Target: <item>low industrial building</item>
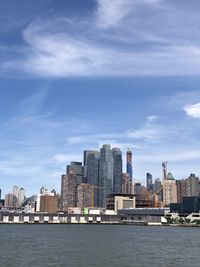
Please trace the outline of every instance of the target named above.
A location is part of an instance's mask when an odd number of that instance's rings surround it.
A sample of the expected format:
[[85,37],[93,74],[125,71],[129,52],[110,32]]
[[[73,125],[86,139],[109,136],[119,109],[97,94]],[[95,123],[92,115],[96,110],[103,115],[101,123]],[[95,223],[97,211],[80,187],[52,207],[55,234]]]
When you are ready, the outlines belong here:
[[176,213],[186,215],[188,215],[192,213],[199,213],[200,209],[200,197],[183,197],[183,199],[182,203],[171,203],[170,206],[170,213]]

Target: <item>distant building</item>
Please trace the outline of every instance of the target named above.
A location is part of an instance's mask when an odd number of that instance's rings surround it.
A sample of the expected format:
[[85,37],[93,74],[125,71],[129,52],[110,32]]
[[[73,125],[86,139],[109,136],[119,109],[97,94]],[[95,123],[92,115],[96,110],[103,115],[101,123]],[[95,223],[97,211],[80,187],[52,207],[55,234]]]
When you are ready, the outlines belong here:
[[18,201],[16,195],[15,195],[11,193],[7,194],[5,196],[5,201],[4,206],[7,208],[18,208]]
[[170,204],[170,212],[174,212],[182,214],[188,215],[192,213],[198,213],[199,215],[200,207],[200,197],[189,197],[185,196],[187,197],[183,197],[182,203],[174,203]]
[[56,213],[58,210],[58,201],[57,196],[51,195],[41,195],[40,200],[40,212]]
[[153,185],[153,191],[157,192],[161,192],[162,186],[162,184],[160,178],[156,178]]
[[142,187],[141,183],[135,183],[134,186],[134,194],[139,195],[140,195]]
[[15,202],[16,207],[21,207],[21,206],[23,203],[25,199],[25,190],[22,188],[17,187],[19,186],[13,186],[13,190],[12,194],[16,197],[16,204]]
[[134,189],[133,186],[132,180],[129,175],[128,173],[123,173],[122,178],[122,194],[133,194]]
[[85,183],[81,183],[83,184],[78,185],[77,192],[77,207],[83,210],[86,207],[95,207],[95,189],[97,192],[97,188],[96,188],[92,185]]
[[190,174],[190,175],[186,180],[186,196],[198,196],[200,195],[199,178],[194,175],[196,174]]
[[24,188],[19,188],[18,195],[18,203],[20,207],[23,203],[25,199],[25,192]]
[[117,214],[118,210],[125,209],[135,208],[136,204],[135,200],[135,196],[131,194],[130,195],[118,194],[109,194],[107,197],[107,206],[106,208],[110,210],[114,210]]
[[131,179],[133,178],[132,171],[132,151],[129,149],[128,148],[126,155],[126,171],[129,175]]
[[119,148],[114,148],[112,149],[113,157],[113,192],[114,194],[118,194],[122,193],[122,153]]
[[72,207],[76,207],[77,201],[77,175],[73,173],[69,173],[71,174],[62,175],[61,178],[61,210],[68,211],[68,208]]
[[178,203],[182,203],[183,199],[184,196],[185,198],[186,194],[186,182],[183,178],[182,180],[178,180],[176,181],[177,191],[177,201]]
[[163,180],[167,180],[167,172],[168,174],[167,165],[168,165],[167,161],[163,162],[162,163],[163,177]]
[[83,182],[84,174],[84,169],[82,165],[82,162],[78,162],[73,161],[70,165],[67,165],[67,169],[66,172],[67,174],[71,174],[76,175],[76,181],[77,185],[82,183]]
[[149,191],[152,191],[153,189],[153,178],[152,174],[148,173],[146,175],[146,186]]
[[84,164],[86,180],[87,183],[94,186],[95,187],[94,194],[94,206],[97,207],[99,206],[99,164],[100,152],[98,151],[85,150],[84,153]]
[[177,191],[176,182],[171,173],[168,173],[167,177],[166,178],[163,182],[163,205],[164,207],[168,207],[170,204],[171,203],[177,203]]
[[110,145],[106,144],[104,145],[103,145],[100,151],[99,168],[99,207],[106,207],[106,199],[107,195],[112,193],[113,191],[113,156],[112,151]]

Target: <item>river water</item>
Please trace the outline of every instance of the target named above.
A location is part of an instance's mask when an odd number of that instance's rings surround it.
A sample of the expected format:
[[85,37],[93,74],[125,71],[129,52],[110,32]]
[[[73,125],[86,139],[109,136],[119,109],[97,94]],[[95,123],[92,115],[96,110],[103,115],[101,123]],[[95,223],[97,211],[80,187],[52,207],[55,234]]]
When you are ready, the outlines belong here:
[[200,267],[200,228],[162,227],[155,227],[124,225],[13,225],[6,225],[0,224],[0,266],[5,267],[9,266],[26,267],[60,266],[79,267],[91,266],[94,267],[123,267],[145,267],[149,266],[170,267],[176,266],[185,267]]

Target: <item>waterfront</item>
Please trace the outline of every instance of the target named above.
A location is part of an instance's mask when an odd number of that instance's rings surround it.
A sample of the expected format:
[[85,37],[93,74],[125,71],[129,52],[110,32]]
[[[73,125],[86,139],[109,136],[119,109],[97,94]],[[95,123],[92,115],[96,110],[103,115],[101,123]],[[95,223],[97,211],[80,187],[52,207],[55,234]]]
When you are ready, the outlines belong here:
[[114,226],[108,225],[0,225],[1,247],[0,245],[1,255],[0,266],[8,266],[12,267],[19,266],[23,267],[28,266],[68,266],[72,267],[87,266],[95,266],[99,267],[104,266],[145,267],[150,266],[171,267],[175,266],[190,267],[199,267],[200,256],[199,251],[200,242],[199,237],[199,228],[160,227],[128,226],[118,225]]

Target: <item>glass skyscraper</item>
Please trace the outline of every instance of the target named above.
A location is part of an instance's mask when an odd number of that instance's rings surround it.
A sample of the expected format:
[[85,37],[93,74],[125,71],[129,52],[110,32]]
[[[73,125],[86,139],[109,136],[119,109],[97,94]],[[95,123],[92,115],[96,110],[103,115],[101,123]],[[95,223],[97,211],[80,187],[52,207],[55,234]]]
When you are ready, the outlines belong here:
[[126,155],[126,165],[127,173],[128,173],[130,178],[132,179],[132,151],[128,149]]

